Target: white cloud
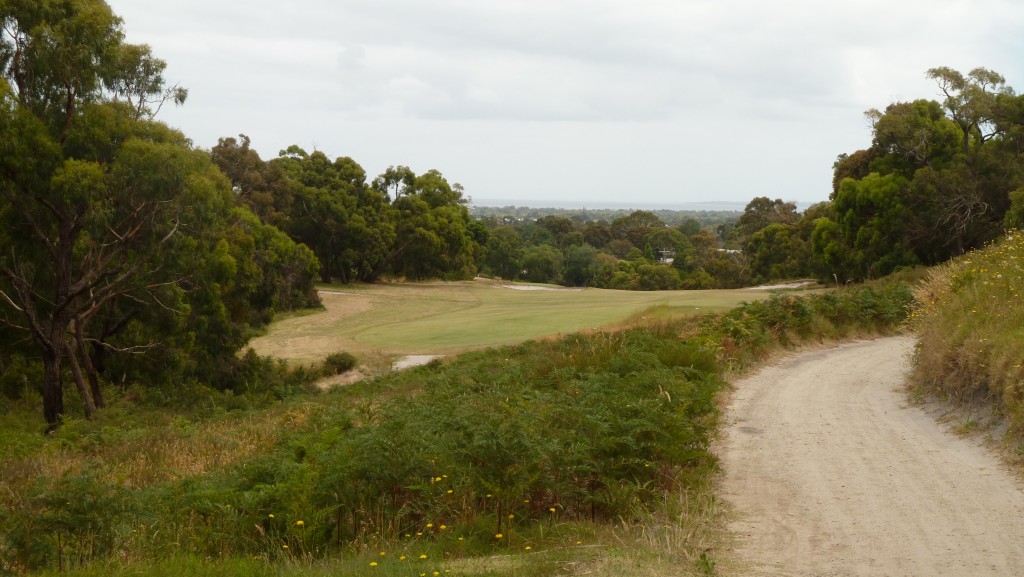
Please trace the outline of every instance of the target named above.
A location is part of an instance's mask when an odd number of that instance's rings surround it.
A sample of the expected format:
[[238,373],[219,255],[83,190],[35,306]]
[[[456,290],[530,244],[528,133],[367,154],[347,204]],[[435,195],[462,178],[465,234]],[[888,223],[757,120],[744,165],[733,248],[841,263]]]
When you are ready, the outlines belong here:
[[867,146],[869,137],[861,112],[893,101],[935,96],[935,86],[923,76],[928,67],[946,65],[963,70],[983,65],[1005,74],[1010,84],[1024,87],[1021,35],[1024,13],[1010,0],[863,1],[838,3],[815,0],[631,0],[435,0],[309,0],[289,6],[276,1],[181,0],[169,5],[116,0],[110,3],[125,18],[129,41],[147,42],[169,63],[168,78],[192,90],[187,107],[163,115],[206,146],[218,137],[245,131],[266,156],[293,142],[356,158],[372,175],[394,162],[440,169],[479,197],[512,197],[525,186],[569,198],[614,200],[616,196],[699,200],[704,197],[746,200],[759,193],[813,201],[827,196],[834,155]]

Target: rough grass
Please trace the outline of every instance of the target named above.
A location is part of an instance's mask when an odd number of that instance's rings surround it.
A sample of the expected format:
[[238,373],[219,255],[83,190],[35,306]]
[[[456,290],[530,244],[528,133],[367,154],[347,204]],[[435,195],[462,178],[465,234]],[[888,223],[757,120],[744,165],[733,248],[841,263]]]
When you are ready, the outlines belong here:
[[19,410],[5,415],[0,435],[25,446],[4,452],[0,464],[0,572],[20,573],[31,567],[46,574],[97,575],[379,575],[542,576],[553,575],[711,575],[724,550],[720,506],[712,485],[713,459],[704,447],[714,425],[714,375],[728,367],[748,365],[780,343],[817,338],[824,327],[829,338],[854,331],[889,330],[902,321],[905,288],[846,290],[800,299],[780,294],[724,314],[672,320],[671,305],[648,310],[629,331],[581,334],[483,351],[319,395],[300,396],[268,408],[179,415],[122,398],[93,422],[72,422],[56,436],[40,441],[27,437]]
[[668,291],[637,292],[596,289],[580,290],[544,287],[552,290],[514,290],[501,283],[478,280],[458,283],[388,284],[325,288],[321,295],[325,310],[311,315],[291,316],[275,321],[264,336],[253,340],[251,345],[257,352],[297,361],[316,361],[337,350],[352,351],[362,358],[366,353],[409,354],[451,354],[469,350],[517,343],[526,340],[616,325],[643,316],[648,309],[661,320],[728,310],[742,303],[767,298],[768,292],[753,290]]
[[972,412],[980,406],[989,407],[995,416],[1003,418],[1010,425],[1006,441],[1018,458],[1024,457],[1024,234],[1013,232],[993,245],[932,269],[926,279],[915,291],[916,305],[911,321],[920,338],[912,380],[924,393],[934,395]]

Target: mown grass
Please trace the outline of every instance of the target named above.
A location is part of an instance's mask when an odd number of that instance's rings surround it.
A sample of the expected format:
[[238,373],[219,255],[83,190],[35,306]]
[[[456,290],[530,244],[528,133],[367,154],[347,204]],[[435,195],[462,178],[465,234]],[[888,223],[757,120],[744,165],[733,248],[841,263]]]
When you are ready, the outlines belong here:
[[451,354],[475,349],[513,344],[526,340],[618,325],[652,308],[664,320],[728,310],[744,302],[767,298],[768,292],[755,290],[665,291],[642,292],[594,289],[569,290],[558,287],[541,287],[555,290],[514,290],[488,280],[456,283],[428,283],[409,285],[366,285],[322,288],[331,292],[322,295],[325,310],[312,315],[292,316],[276,320],[264,335],[251,343],[257,352],[300,361],[316,361],[337,350],[346,350],[361,354],[385,352],[392,354]]
[[804,341],[894,329],[903,320],[909,296],[904,286],[849,290],[800,298],[778,294],[723,314],[665,321],[642,313],[635,326],[623,330],[585,333],[468,353],[457,358],[318,395],[299,395],[266,408],[176,414],[136,401],[134,408],[110,411],[93,422],[76,422],[42,442],[19,436],[20,418],[3,421],[0,432],[26,447],[8,451],[0,466],[0,573],[96,575],[456,575],[710,575],[721,554],[720,502],[714,492],[715,460],[708,447],[717,423],[716,396],[723,386],[722,374],[756,363],[774,348]]
[[920,336],[912,382],[926,394],[932,394],[964,408],[989,407],[996,418],[1006,420],[1010,426],[1006,440],[1018,458],[1024,458],[1024,234],[1012,231],[1003,239],[988,247],[934,268],[915,292],[916,306],[912,316],[913,326]]

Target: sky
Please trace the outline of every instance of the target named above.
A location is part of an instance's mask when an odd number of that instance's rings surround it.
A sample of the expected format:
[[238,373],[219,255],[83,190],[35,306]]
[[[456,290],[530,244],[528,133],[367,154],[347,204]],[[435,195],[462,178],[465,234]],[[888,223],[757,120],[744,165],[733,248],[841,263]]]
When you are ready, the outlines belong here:
[[828,199],[835,156],[870,146],[871,133],[863,111],[898,101],[941,97],[935,83],[925,77],[929,68],[946,65],[965,73],[979,65],[1005,75],[1008,85],[1024,91],[1024,11],[1015,0],[521,0],[245,0],[175,0],[171,2],[107,0],[123,20],[128,42],[149,44],[168,65],[164,78],[190,90],[184,107],[165,106],[158,118],[184,131],[201,149],[215,146],[218,138],[246,134],[266,161],[291,144],[357,160],[371,179],[390,165],[407,165],[418,174],[436,168],[480,205],[665,207],[704,202],[745,202],[760,196],[809,203]]

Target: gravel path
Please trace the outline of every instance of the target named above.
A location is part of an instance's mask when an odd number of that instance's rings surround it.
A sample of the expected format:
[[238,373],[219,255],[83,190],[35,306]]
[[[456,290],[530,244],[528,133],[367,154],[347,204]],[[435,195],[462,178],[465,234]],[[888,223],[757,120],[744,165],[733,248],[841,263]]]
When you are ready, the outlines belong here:
[[904,336],[843,345],[837,348],[798,354],[737,383],[726,415],[727,425],[719,450],[724,470],[723,495],[736,509],[730,528],[735,533],[735,567],[722,567],[724,575],[818,576],[1024,576],[1024,485],[976,440],[956,437],[920,408],[908,407],[902,388],[913,340]]

